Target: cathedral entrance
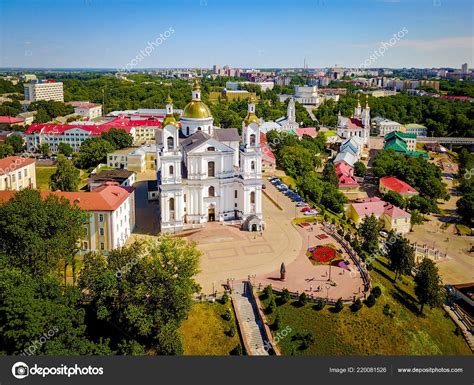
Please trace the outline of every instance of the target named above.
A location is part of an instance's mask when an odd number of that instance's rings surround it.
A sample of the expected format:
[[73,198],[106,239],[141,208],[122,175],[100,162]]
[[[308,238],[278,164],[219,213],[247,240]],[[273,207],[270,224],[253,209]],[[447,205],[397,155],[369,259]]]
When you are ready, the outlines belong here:
[[208,210],[208,222],[214,222],[215,220],[215,208],[213,207],[209,207]]

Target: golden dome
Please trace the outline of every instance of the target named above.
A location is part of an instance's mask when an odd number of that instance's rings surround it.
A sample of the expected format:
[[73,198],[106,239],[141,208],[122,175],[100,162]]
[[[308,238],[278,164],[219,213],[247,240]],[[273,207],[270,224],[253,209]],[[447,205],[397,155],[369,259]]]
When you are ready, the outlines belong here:
[[172,115],[167,115],[163,121],[161,126],[164,127],[170,124],[175,126],[178,127],[178,124],[174,116]]
[[255,113],[248,113],[244,121],[245,125],[247,126],[252,123],[256,123],[256,124],[260,125],[260,120],[256,115]]
[[212,117],[211,112],[209,108],[206,104],[201,101],[195,100],[193,100],[185,106],[182,117],[185,118],[210,118]]

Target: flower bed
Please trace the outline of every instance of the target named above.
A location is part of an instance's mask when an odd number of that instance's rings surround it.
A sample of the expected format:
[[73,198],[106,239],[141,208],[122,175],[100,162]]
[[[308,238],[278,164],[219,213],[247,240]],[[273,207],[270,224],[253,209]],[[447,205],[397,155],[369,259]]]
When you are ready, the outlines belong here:
[[308,249],[308,253],[310,258],[317,263],[324,264],[328,264],[336,260],[340,260],[341,258],[340,254],[337,250],[333,245],[326,245],[322,246],[318,246]]

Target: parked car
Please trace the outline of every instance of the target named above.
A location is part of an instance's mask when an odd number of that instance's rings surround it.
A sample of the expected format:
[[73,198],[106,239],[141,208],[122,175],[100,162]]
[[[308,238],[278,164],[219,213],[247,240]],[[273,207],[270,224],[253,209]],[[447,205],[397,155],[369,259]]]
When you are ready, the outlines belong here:
[[304,207],[299,211],[303,212],[307,212],[313,210],[311,207],[307,206],[305,207]]
[[307,216],[312,216],[317,215],[317,211],[315,210],[312,210],[304,212],[304,215]]
[[300,202],[299,202],[295,205],[298,207],[305,207],[309,205],[305,202],[303,201],[302,201]]
[[386,238],[388,237],[388,233],[384,231],[379,231],[380,236],[384,237],[382,238]]

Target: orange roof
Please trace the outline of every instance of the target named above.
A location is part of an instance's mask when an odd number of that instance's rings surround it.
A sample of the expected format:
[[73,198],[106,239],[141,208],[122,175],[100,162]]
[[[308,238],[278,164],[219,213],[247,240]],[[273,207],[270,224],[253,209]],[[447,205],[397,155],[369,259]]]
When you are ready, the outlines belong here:
[[[63,197],[70,201],[71,204],[77,204],[80,209],[88,211],[115,211],[130,195],[134,191],[133,187],[124,188],[124,187],[105,185],[107,186],[102,186],[91,192],[65,192],[59,191],[51,192],[49,191],[41,192],[41,195],[44,199],[50,195],[54,195],[59,197]],[[0,203],[8,201],[15,195],[16,191],[0,191]]]
[[11,172],[26,166],[30,164],[35,163],[34,159],[27,158],[16,156],[9,156],[0,160],[0,175],[3,175]]

